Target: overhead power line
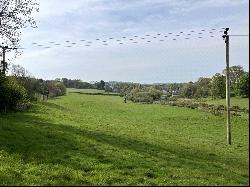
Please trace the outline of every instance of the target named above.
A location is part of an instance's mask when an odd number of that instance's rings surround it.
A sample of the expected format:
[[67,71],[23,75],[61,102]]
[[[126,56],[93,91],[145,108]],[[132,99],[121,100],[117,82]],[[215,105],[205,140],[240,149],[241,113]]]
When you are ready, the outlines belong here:
[[[66,48],[72,47],[78,44],[83,46],[81,47],[90,47],[96,45],[108,46],[109,45],[116,43],[120,45],[125,44],[134,44],[145,43],[159,42],[163,43],[167,41],[173,41],[195,39],[201,39],[206,37],[213,38],[221,36],[220,32],[223,32],[223,30],[215,28],[211,28],[207,29],[194,30],[184,31],[172,32],[160,33],[158,32],[154,34],[150,33],[150,34],[135,35],[129,36],[122,36],[118,37],[110,36],[106,38],[86,39],[78,39],[78,41],[74,41],[66,40],[62,42],[54,41],[45,42],[41,43],[37,42],[33,42],[31,43],[32,48],[37,47],[40,48],[40,47],[46,49],[60,46],[61,47],[68,47]],[[31,47],[24,47],[26,48],[21,48],[24,49],[31,48]],[[16,49],[21,49],[20,47]]]

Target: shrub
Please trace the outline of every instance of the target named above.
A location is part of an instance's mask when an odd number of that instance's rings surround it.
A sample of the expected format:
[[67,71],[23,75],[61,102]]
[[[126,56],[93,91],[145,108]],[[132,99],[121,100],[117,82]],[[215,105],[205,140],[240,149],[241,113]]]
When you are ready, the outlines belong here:
[[134,102],[151,103],[160,99],[162,94],[162,92],[151,87],[149,88],[140,88],[136,87],[138,88],[133,88],[128,95],[128,99]]
[[48,81],[45,83],[50,97],[52,97],[61,96],[66,94],[66,89],[65,85],[61,82],[55,81]]
[[23,106],[27,104],[28,102],[27,97],[27,93],[24,87],[18,84],[16,80],[14,78],[8,77],[1,77],[0,86],[0,110],[4,110],[5,111],[9,110],[18,109],[19,107],[17,106]]

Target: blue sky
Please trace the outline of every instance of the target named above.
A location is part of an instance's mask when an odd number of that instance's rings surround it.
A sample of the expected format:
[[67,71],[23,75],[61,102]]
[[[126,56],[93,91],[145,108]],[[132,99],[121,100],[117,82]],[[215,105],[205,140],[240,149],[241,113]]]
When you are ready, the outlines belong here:
[[[166,82],[181,82],[194,81],[201,77],[210,77],[217,72],[221,73],[225,65],[225,45],[217,29],[213,34],[208,33],[213,28],[219,29],[226,26],[230,28],[230,34],[249,34],[249,0],[243,0],[118,0],[39,0],[40,11],[34,15],[37,21],[38,29],[27,28],[22,30],[22,46],[26,48],[21,56],[15,59],[13,63],[22,65],[36,77],[47,79],[62,78],[62,77],[82,79],[84,81],[123,81],[147,83]],[[242,65],[247,71],[249,67],[249,42],[248,37],[230,37],[230,65]],[[183,32],[182,36],[163,38],[170,32],[176,34]],[[33,42],[52,47],[47,49],[32,44]],[[207,30],[202,34],[204,38],[198,39],[198,32],[203,29]],[[122,39],[123,35],[130,38],[139,43],[134,43],[128,39]],[[67,48],[67,40],[73,43],[71,48]],[[139,39],[144,36],[150,43]],[[192,30],[196,31],[191,36],[187,35]],[[85,46],[87,41],[92,42],[89,47]],[[103,40],[107,41],[109,45],[102,45]],[[124,44],[120,45],[116,40],[120,40]],[[55,47],[55,43],[62,44]],[[185,40],[185,36],[191,39]],[[98,37],[102,41],[96,41]],[[146,37],[147,33],[151,36]]]

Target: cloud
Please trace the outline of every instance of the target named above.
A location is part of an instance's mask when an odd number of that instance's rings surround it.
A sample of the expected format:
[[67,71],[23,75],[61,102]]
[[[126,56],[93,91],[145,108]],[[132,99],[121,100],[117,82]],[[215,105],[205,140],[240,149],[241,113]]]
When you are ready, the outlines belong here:
[[[190,40],[181,40],[173,41],[170,39],[163,43],[159,42],[133,44],[129,42],[122,46],[111,42],[109,46],[104,46],[100,44],[92,46],[89,48],[83,45],[79,40],[83,39],[94,42],[96,38],[106,39],[110,37],[119,38],[123,36],[129,36],[161,33],[176,32],[182,31],[186,33],[192,30],[210,29],[214,27],[219,28],[229,25],[231,33],[248,33],[249,21],[248,16],[249,14],[248,1],[244,0],[233,1],[229,0],[187,0],[125,0],[44,0],[40,0],[40,11],[36,16],[38,23],[38,29],[23,29],[23,35],[22,46],[28,48],[20,58],[16,59],[16,63],[23,65],[35,75],[53,78],[58,77],[81,78],[87,80],[96,80],[103,79],[107,80],[142,81],[152,81],[163,80],[180,81],[194,79],[203,75],[210,75],[221,70],[225,65],[219,61],[224,61],[224,43],[219,34],[213,39],[208,36],[201,40],[196,39]],[[240,39],[234,39],[232,44],[234,51],[232,54],[233,63],[237,61],[248,67],[248,61],[249,57],[245,54],[249,47],[247,41]],[[45,46],[50,45],[51,40],[62,45],[48,49],[43,49],[31,44],[37,42]],[[77,43],[71,48],[65,48],[66,44],[66,40]]]

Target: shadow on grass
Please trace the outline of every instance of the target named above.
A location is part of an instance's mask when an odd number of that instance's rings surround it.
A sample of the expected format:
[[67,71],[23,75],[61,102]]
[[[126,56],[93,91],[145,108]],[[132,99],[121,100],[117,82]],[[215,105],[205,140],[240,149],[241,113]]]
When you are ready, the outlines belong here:
[[74,92],[70,91],[68,92],[70,93],[74,93],[88,95],[96,95],[109,96],[120,96],[120,94],[112,93],[88,93],[86,92],[87,93],[83,92],[72,91]]
[[[196,169],[202,172],[206,172],[208,160],[210,164],[209,168],[224,173],[224,177],[229,171],[225,171],[222,165],[230,165],[229,159],[223,159],[213,154],[197,150],[192,150],[182,147],[167,144],[165,148],[158,145],[123,136],[97,131],[93,131],[64,124],[55,124],[25,113],[15,113],[17,114],[4,115],[0,116],[0,149],[4,150],[11,154],[19,154],[24,163],[33,163],[40,164],[44,163],[53,164],[59,164],[77,170],[82,170],[89,173],[94,168],[78,160],[73,156],[78,155],[83,158],[90,158],[95,160],[101,164],[111,164],[113,168],[122,170],[125,169],[136,169],[141,167],[148,168],[152,168],[160,163],[165,167]],[[124,161],[123,153],[115,154],[127,150],[132,151],[136,155],[142,155],[142,158],[138,156],[137,160],[131,161],[128,159]],[[65,108],[51,103],[44,103],[45,106],[61,110],[65,110]],[[239,167],[246,167],[244,162],[236,161]],[[111,153],[104,149],[110,146],[114,148]],[[146,158],[154,158],[149,160]],[[33,112],[37,112],[35,109]]]

